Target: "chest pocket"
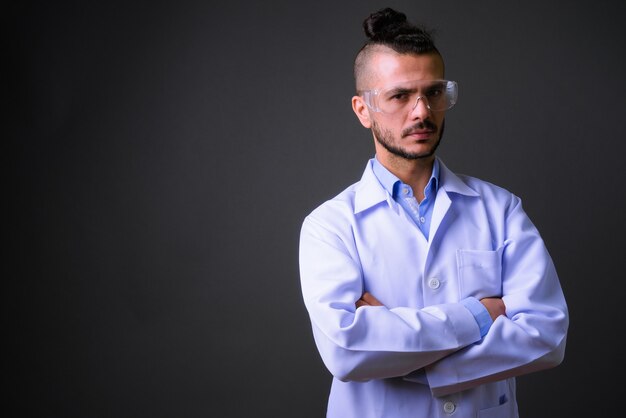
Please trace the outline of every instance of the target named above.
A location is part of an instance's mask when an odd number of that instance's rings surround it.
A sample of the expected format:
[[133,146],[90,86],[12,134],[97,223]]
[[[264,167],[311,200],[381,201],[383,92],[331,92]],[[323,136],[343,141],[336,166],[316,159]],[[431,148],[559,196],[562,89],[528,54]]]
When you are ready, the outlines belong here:
[[456,254],[459,283],[459,289],[461,298],[472,296],[478,299],[502,295],[502,253],[504,246],[500,246],[497,250],[469,250],[459,249]]

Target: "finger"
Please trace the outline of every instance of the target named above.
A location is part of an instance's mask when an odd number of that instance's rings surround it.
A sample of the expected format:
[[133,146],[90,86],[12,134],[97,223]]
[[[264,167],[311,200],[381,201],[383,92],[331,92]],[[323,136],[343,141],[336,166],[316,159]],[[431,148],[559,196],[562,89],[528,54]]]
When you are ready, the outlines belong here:
[[383,306],[383,304],[370,293],[369,292],[365,292],[362,296],[362,298],[365,302],[371,306]]
[[367,304],[363,299],[360,299],[356,301],[355,306],[358,308],[364,306],[368,306],[368,302]]

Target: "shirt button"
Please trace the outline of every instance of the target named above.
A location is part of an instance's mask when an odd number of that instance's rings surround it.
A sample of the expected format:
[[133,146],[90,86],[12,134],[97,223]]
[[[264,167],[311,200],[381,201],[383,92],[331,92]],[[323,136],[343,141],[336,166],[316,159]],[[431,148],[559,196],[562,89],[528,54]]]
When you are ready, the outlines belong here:
[[440,287],[440,283],[439,279],[435,278],[431,278],[428,282],[428,286],[432,289],[437,289]]
[[420,219],[419,219],[421,223],[425,223],[425,217],[420,217]]
[[455,410],[456,409],[456,405],[452,402],[450,401],[446,401],[443,406],[444,412],[448,414],[452,414]]
[[409,193],[409,192],[408,188],[403,188],[402,193],[406,195]]

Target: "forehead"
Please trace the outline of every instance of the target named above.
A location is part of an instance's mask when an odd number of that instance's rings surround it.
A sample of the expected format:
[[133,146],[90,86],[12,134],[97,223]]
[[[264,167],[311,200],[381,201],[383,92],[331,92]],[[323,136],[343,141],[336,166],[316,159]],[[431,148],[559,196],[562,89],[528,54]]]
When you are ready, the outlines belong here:
[[397,84],[412,80],[423,80],[442,79],[444,76],[444,66],[443,61],[440,56],[436,53],[416,55],[414,54],[399,54],[391,50],[383,50],[373,54],[369,63],[369,88],[380,88],[386,86]]

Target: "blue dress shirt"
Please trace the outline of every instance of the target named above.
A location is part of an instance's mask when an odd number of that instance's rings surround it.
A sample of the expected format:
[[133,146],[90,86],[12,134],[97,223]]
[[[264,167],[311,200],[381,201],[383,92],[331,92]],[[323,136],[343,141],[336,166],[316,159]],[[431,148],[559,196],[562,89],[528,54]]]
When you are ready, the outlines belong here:
[[438,160],[434,161],[431,177],[424,190],[424,198],[422,202],[418,202],[414,195],[411,187],[400,180],[380,163],[377,158],[374,158],[373,169],[375,175],[381,184],[393,198],[408,214],[428,241],[429,236],[430,224],[435,200],[438,188],[439,166]]

